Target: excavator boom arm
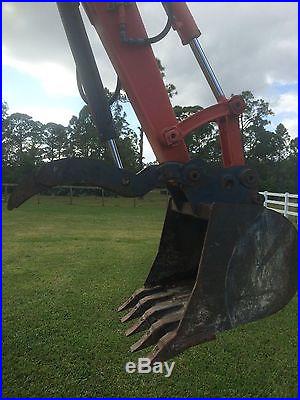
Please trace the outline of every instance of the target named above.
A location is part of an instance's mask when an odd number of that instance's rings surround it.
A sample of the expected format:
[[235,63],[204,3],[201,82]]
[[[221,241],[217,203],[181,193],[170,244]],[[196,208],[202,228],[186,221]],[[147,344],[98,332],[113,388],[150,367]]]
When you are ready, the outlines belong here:
[[[244,165],[244,157],[238,118],[245,108],[244,100],[239,96],[235,96],[233,100],[226,98],[214,74],[198,41],[200,32],[188,8],[185,3],[162,3],[172,26],[178,33],[183,45],[190,46],[202,70],[217,101],[216,105],[199,112],[180,123],[177,120],[170,101],[155,57],[140,14],[136,3],[85,2],[83,6],[90,20],[97,32],[136,114],[157,158],[160,163],[170,161],[187,162],[189,158],[184,139],[191,132],[209,122],[216,122],[219,128],[223,165],[227,167]],[[110,122],[108,108],[99,98],[99,85],[92,85],[100,79],[92,78],[90,55],[79,46],[79,32],[84,29],[79,16],[78,3],[57,3],[60,12],[76,64],[80,70],[84,86],[91,108],[97,110],[101,109],[103,113],[103,120]],[[106,132],[108,128],[106,123],[102,130]],[[106,140],[113,136],[105,133]],[[77,13],[77,19],[71,16]]]

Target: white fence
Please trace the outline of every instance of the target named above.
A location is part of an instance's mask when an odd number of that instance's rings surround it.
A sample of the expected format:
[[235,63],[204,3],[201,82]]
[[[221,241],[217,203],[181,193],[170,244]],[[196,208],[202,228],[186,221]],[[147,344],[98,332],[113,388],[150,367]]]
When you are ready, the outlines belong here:
[[264,196],[264,206],[270,209],[272,209],[283,214],[286,217],[291,216],[298,217],[298,194],[282,193],[277,193],[265,191],[259,193]]

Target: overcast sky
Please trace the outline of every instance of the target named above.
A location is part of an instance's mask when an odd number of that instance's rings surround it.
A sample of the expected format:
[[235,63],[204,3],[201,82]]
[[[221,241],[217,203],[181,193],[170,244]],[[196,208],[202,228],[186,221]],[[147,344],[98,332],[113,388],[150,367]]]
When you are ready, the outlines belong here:
[[[296,2],[249,2],[239,3],[227,2],[217,3],[195,2],[188,4],[202,33],[200,40],[226,94],[237,94],[244,90],[248,90],[270,102],[276,115],[272,122],[273,126],[280,122],[284,123],[293,137],[298,134],[297,111],[298,94],[297,89],[297,19],[298,7]],[[77,92],[73,61],[57,10],[54,2],[45,3],[3,2],[3,99],[8,102],[10,112],[24,112],[43,122],[55,122],[67,125],[72,115],[77,115],[83,104]],[[174,83],[179,93],[174,99],[173,104],[207,106],[215,102],[188,46],[182,46],[177,34],[172,31],[163,41],[152,46],[155,54],[166,68],[167,81]],[[86,26],[105,86],[113,91],[115,84],[115,74],[98,37],[88,20],[84,18]],[[165,24],[166,16],[160,3],[145,3],[137,3],[150,36],[159,32]],[[130,107],[126,107],[129,121],[134,128],[139,125]],[[146,145],[145,154],[147,161],[154,159],[150,146]]]

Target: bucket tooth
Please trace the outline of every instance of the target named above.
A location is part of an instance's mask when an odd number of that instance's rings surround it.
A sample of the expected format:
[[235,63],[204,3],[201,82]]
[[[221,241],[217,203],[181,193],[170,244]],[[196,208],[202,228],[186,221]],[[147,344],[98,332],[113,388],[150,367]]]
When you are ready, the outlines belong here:
[[139,303],[129,311],[126,315],[121,318],[121,322],[124,323],[131,320],[136,318],[137,316],[136,314],[138,313]]
[[141,319],[129,328],[126,330],[125,335],[127,337],[132,335],[136,333],[138,333],[149,328],[147,320],[143,319],[143,316]]
[[164,352],[169,345],[174,339],[176,336],[176,331],[171,331],[162,336],[156,345],[151,352],[146,356],[150,361],[151,366],[154,362],[162,361],[165,361],[166,359],[163,355]]
[[125,336],[131,336],[132,334],[140,332],[150,328],[153,323],[154,323],[168,314],[172,313],[181,309],[185,305],[190,295],[188,292],[188,294],[180,295],[174,300],[168,300],[153,306],[145,312],[139,320],[131,327],[125,332]]
[[155,286],[153,287],[148,287],[150,288],[143,287],[136,290],[125,302],[120,305],[117,311],[119,312],[127,309],[131,308],[137,304],[139,300],[146,296],[159,292],[163,288],[160,286]]
[[133,352],[143,349],[152,345],[158,342],[161,337],[167,334],[167,333],[176,329],[182,317],[183,312],[179,311],[163,318],[154,323],[146,334],[142,336],[142,338],[132,345],[130,349]]
[[140,317],[149,309],[154,305],[160,302],[174,298],[174,300],[179,293],[187,293],[186,288],[178,288],[174,289],[170,289],[151,295],[145,297],[139,301],[135,307],[130,310],[128,314],[121,318],[121,322],[126,322],[133,319]]
[[[178,332],[174,330],[167,333],[163,336],[159,340],[156,345],[151,352],[151,353],[146,356],[150,361],[151,365],[155,362],[160,362],[168,360],[172,358],[177,355],[183,351],[182,349],[177,349],[176,343],[177,337]],[[201,340],[199,339],[200,335],[196,338],[190,340],[190,339],[183,340],[183,348],[186,349],[197,344],[212,341],[216,339],[216,335],[213,333],[204,333],[201,336]]]

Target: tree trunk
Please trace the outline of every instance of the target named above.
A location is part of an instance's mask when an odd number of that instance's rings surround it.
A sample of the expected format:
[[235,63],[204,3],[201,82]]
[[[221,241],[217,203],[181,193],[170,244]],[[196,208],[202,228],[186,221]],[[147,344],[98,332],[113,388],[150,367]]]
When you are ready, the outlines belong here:
[[139,127],[140,132],[139,149],[139,166],[140,170],[143,169],[143,138],[144,134],[142,129],[143,128]]

